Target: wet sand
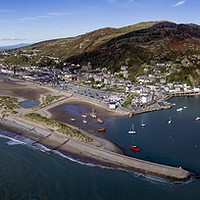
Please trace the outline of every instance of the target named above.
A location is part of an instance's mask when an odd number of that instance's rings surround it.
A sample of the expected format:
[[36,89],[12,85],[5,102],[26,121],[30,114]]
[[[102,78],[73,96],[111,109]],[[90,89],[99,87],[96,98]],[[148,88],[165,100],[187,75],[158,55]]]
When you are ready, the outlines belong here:
[[[57,120],[61,122],[69,124],[73,126],[79,127],[88,132],[97,136],[102,137],[104,133],[100,133],[99,134],[98,129],[103,127],[106,128],[109,126],[108,121],[109,118],[114,117],[118,117],[127,116],[127,113],[121,112],[112,111],[105,108],[96,104],[88,102],[84,100],[79,100],[75,98],[72,98],[57,106],[51,108],[46,111],[50,113],[50,118],[54,120]],[[83,112],[86,116],[87,115],[86,119],[88,123],[84,125],[82,116]],[[97,117],[96,119],[91,117],[92,110],[94,110]],[[99,118],[104,122],[103,124],[99,124],[97,121],[98,117]],[[75,118],[75,122],[71,122],[71,118]]]
[[0,80],[0,95],[10,96],[20,98],[18,99],[29,100],[39,101],[40,96],[43,94],[44,94],[51,92],[47,89],[39,87],[36,85],[34,85],[28,84],[22,81],[14,82],[8,82],[4,80]]

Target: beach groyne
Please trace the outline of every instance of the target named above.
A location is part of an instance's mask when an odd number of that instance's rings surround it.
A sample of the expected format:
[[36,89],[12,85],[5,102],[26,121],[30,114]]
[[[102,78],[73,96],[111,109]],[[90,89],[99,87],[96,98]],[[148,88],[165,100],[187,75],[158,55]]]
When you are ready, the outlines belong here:
[[186,170],[180,168],[163,165],[150,162],[130,157],[112,152],[80,141],[66,136],[45,128],[32,126],[27,127],[14,121],[12,121],[5,119],[0,119],[0,125],[6,127],[10,130],[12,130],[17,134],[22,135],[47,146],[54,150],[54,149],[58,150],[62,152],[68,152],[80,156],[87,157],[105,164],[105,165],[114,166],[123,170],[141,173],[145,175],[148,175],[157,177],[162,178],[173,181],[187,181],[191,176],[190,172]]

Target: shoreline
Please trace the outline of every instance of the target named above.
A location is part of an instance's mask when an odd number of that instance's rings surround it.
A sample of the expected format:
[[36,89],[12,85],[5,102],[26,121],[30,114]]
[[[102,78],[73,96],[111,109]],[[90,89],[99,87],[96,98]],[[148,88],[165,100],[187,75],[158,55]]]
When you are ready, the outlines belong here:
[[35,127],[26,127],[18,122],[6,120],[0,118],[0,124],[13,130],[20,132],[22,136],[27,137],[45,146],[49,147],[53,150],[57,150],[65,155],[71,154],[83,158],[85,157],[95,161],[102,163],[103,166],[113,166],[113,168],[133,172],[141,173],[141,174],[153,176],[166,179],[172,181],[178,181],[182,182],[190,179],[191,175],[188,171],[174,167],[153,163],[146,161],[141,160],[123,155],[119,154],[84,143],[72,138],[67,137],[61,134],[54,132],[51,133],[51,130],[43,129],[45,128],[39,127],[32,129]]
[[[116,166],[116,168],[121,169],[128,171],[141,173],[145,175],[155,176],[158,177],[174,181],[184,181],[188,180],[191,176],[190,172],[185,170],[174,167],[167,166],[149,162],[137,159],[123,155],[118,152],[116,154],[116,146],[110,142],[102,138],[97,137],[94,139],[96,143],[95,145],[91,145],[74,138],[58,133],[51,129],[39,126],[40,125],[29,122],[19,120],[16,115],[10,115],[7,120],[0,118],[0,124],[12,131],[16,132],[20,135],[32,139],[36,142],[43,144],[46,146],[51,147],[52,150],[57,150],[61,152],[65,152],[67,154],[72,154],[82,158],[92,160],[103,163],[103,165]],[[43,116],[48,117],[53,117],[49,111],[50,108],[54,108],[57,106],[62,105],[64,101],[73,102],[76,100],[81,104],[82,101],[77,97],[76,98],[67,92],[59,92],[54,89],[50,88],[42,87],[32,83],[22,82],[24,83],[20,83],[23,87],[28,86],[20,95],[26,99],[25,94],[30,88],[35,92],[33,96],[38,97],[39,93],[41,99],[41,90],[45,91],[54,95],[64,95],[65,98],[54,102],[41,108],[38,108],[33,111]],[[105,106],[99,105],[96,103],[91,104],[91,103],[84,99],[86,103],[92,106],[94,105],[100,107],[100,109],[104,109],[103,114],[110,114],[114,117],[127,115],[129,113],[122,111],[109,111]],[[28,109],[19,108],[19,115],[23,115],[32,112]],[[17,93],[18,89],[10,91],[13,95]],[[96,145],[99,141],[100,145]],[[15,85],[14,83],[9,85]],[[19,98],[19,95],[16,97]]]

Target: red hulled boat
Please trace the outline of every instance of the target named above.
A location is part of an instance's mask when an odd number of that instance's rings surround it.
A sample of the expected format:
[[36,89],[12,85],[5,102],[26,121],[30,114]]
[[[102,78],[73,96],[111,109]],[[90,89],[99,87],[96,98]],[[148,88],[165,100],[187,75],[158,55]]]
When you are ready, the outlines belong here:
[[130,146],[131,150],[139,152],[141,150],[136,146]]

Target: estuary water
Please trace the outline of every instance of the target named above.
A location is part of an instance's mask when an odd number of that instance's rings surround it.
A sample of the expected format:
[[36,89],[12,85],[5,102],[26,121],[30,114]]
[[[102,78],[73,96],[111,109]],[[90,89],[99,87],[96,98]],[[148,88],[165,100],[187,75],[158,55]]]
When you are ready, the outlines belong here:
[[[168,199],[179,200],[200,198],[200,180],[196,179],[192,179],[185,183],[176,183],[133,173],[109,169],[91,164],[84,165],[77,161],[67,158],[58,152],[51,152],[42,145],[36,144],[33,148],[31,140],[0,131],[0,200],[19,200],[24,199],[29,200],[77,200],[95,199],[104,200],[116,200],[137,199],[141,200]],[[180,166],[196,173],[200,173],[200,121],[195,121],[195,119],[200,113],[200,97],[195,97],[191,98],[185,97],[171,99],[170,101],[177,104],[172,109],[138,115],[131,118],[124,117],[120,118],[111,118],[107,119],[106,124],[107,129],[104,137],[111,140],[124,150],[125,153],[133,157],[174,166]],[[137,135],[128,135],[128,131],[134,122]],[[132,152],[129,145],[136,145],[142,150],[139,152]],[[140,126],[142,119],[146,125],[144,128]],[[180,113],[175,110],[180,107],[184,108]],[[167,124],[170,116],[172,120],[172,124]]]

